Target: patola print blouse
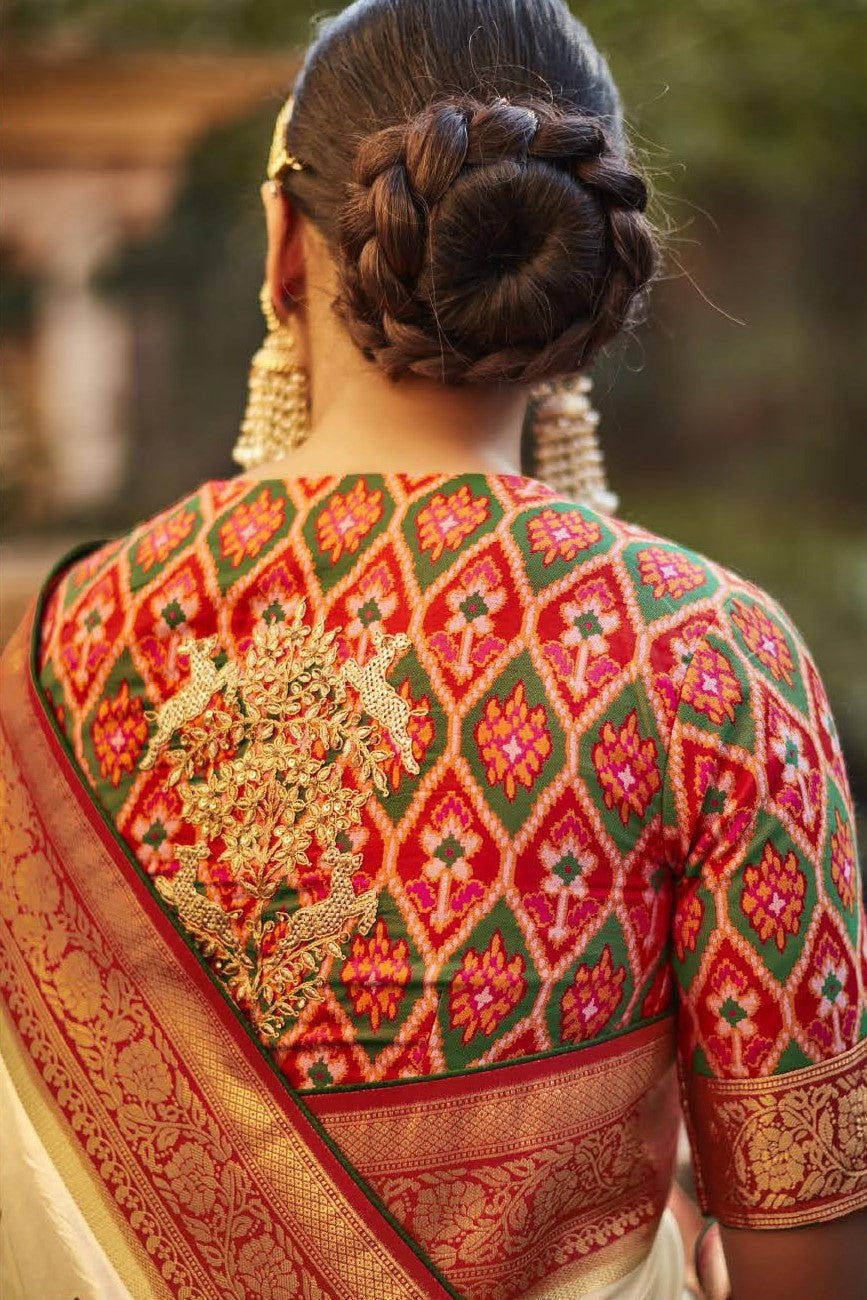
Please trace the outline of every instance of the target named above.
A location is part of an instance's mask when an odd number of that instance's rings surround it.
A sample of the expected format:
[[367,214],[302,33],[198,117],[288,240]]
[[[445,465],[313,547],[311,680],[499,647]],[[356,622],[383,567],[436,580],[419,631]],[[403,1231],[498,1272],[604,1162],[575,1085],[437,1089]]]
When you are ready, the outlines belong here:
[[[564,501],[539,481],[502,475],[362,476],[213,483],[64,571],[45,608],[40,678],[81,772],[166,909],[290,1084],[313,1098],[326,1125],[347,1089],[402,1080],[473,1079],[475,1093],[494,1088],[505,1064],[538,1061],[541,1078],[554,1060],[628,1060],[637,1034],[665,1025],[677,1036],[653,1068],[658,1076],[676,1056],[703,1198],[729,1224],[781,1226],[830,1217],[867,1202],[867,952],[847,776],[825,693],[809,654],[782,610],[761,591],[687,549]],[[364,1174],[400,1219],[403,1194],[372,1157]],[[436,1260],[449,1244],[426,1242]]]

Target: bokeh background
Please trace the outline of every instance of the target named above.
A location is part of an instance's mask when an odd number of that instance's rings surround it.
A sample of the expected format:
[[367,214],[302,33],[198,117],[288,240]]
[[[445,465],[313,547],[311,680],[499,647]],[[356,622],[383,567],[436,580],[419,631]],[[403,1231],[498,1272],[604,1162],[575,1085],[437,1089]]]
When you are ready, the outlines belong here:
[[[654,180],[658,218],[666,233],[667,267],[646,326],[596,368],[596,399],[612,475],[624,516],[706,552],[767,588],[791,611],[820,663],[836,711],[867,844],[867,380],[867,4],[862,0],[587,0],[575,7],[608,57],[623,93],[634,142]],[[77,541],[120,531],[210,477],[232,474],[230,451],[244,405],[247,361],[262,335],[256,300],[263,252],[258,193],[274,116],[293,78],[316,5],[299,0],[6,0],[4,33],[3,152],[5,164],[0,242],[0,306],[4,635],[52,560]]]

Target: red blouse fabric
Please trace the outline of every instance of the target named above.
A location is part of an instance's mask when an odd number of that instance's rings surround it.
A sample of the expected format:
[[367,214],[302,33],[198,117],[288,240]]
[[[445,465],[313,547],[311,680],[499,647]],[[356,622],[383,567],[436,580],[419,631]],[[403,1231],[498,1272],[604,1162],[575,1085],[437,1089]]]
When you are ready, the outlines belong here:
[[[293,1086],[314,1090],[463,1071],[600,1042],[675,1013],[687,1112],[704,1108],[692,1131],[712,1183],[735,1129],[705,1131],[712,1085],[759,1120],[787,1103],[764,1085],[783,1076],[809,1098],[834,1092],[828,1150],[845,1151],[848,1173],[826,1177],[825,1192],[840,1213],[867,1198],[867,946],[847,777],[826,695],[812,660],[786,615],[766,594],[701,556],[625,523],[567,503],[540,482],[517,476],[468,474],[214,482],[63,572],[45,606],[40,678],[81,771],[138,862],[150,876],[171,879],[193,838],[165,756],[143,768],[156,712],[190,677],[186,642],[208,638],[214,665],[244,661],[258,631],[290,622],[302,598],[305,619],[335,633],[336,663],[370,663],[383,632],[409,638],[387,676],[406,708],[411,762],[386,732],[385,793],[371,785],[358,824],[335,832],[336,851],[360,854],[352,889],[377,891],[376,921],[328,959],[318,996],[260,1036]],[[785,1182],[793,1205],[824,1156],[748,1145],[741,1183],[757,1203]],[[331,861],[313,844],[280,896],[289,910],[328,898]],[[200,861],[197,889],[229,915],[237,903],[236,881],[214,861]],[[259,1011],[241,999],[240,1008],[256,1030]]]

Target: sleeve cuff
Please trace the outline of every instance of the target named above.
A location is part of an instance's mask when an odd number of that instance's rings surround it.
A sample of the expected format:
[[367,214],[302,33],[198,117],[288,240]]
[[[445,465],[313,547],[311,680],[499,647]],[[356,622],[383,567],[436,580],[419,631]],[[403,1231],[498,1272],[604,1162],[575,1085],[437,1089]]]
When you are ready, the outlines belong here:
[[698,1075],[682,1080],[683,1101],[695,1160],[697,1185],[702,1208],[728,1226],[748,1228],[787,1228],[833,1219],[867,1206],[867,1039],[837,1057],[786,1074],[749,1080],[720,1080]]

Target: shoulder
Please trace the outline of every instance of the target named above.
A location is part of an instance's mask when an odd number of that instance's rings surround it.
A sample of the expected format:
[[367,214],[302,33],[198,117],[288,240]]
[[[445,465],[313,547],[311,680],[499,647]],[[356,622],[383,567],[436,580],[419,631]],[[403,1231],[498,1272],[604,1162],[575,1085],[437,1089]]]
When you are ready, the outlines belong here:
[[[216,481],[205,484],[122,535],[93,548],[60,569],[47,583],[40,626],[40,661],[42,678],[51,680],[55,693],[73,697],[82,708],[132,634],[144,604],[165,588],[166,604],[173,598],[167,588],[184,576],[191,595],[197,585],[204,589],[205,578],[194,556],[207,542],[209,532],[230,501],[242,495],[246,484]],[[194,571],[199,574],[198,584],[193,578]]]
[[612,595],[629,613],[636,632],[659,631],[687,622],[693,634],[702,624],[708,635],[725,639],[748,664],[783,690],[794,687],[808,653],[801,635],[784,608],[770,592],[695,549],[630,522],[555,497],[534,503],[521,512],[513,532],[524,553],[525,567],[533,582],[534,594],[543,597],[550,587],[573,594],[591,580],[610,582]]

